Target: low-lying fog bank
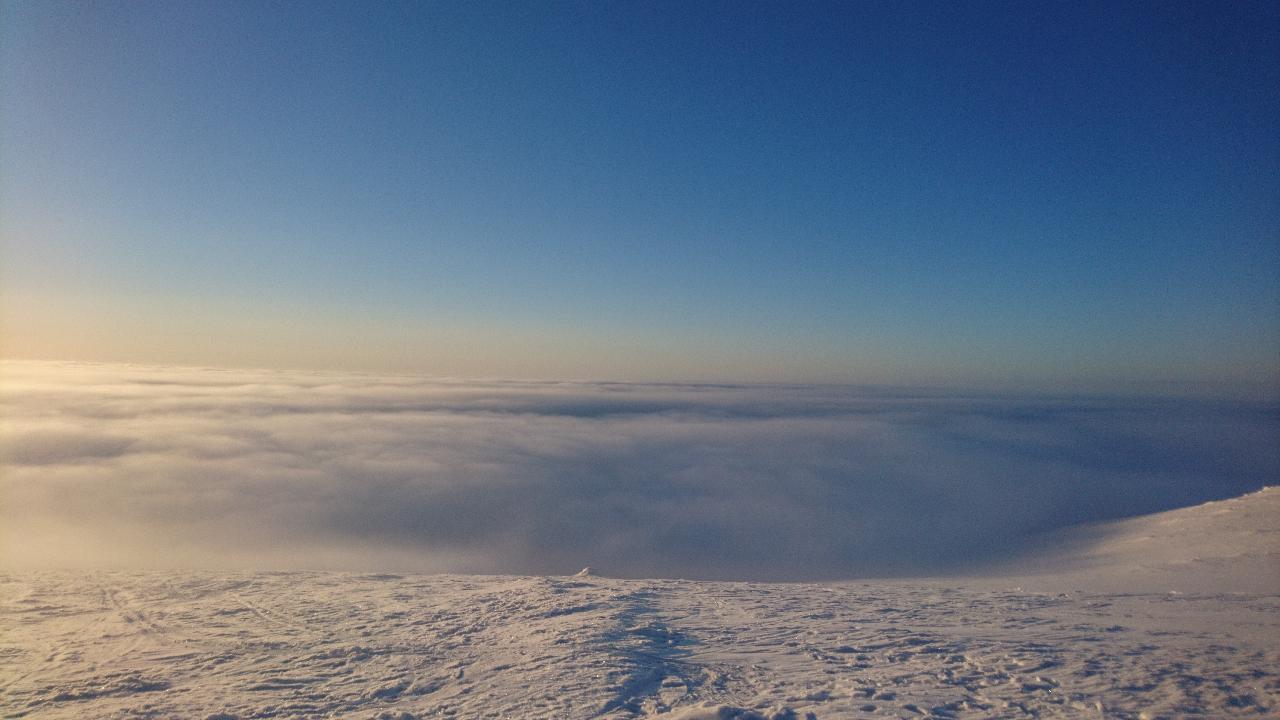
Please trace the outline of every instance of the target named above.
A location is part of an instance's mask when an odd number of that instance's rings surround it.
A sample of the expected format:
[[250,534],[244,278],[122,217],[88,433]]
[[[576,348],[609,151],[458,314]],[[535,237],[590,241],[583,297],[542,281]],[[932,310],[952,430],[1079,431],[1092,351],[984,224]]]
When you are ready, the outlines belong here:
[[403,377],[11,362],[2,365],[0,512],[4,566],[105,566],[554,574],[593,564],[621,577],[794,580],[958,572],[1017,556],[1038,533],[1073,524],[1169,509],[1252,491],[1280,476],[1280,414],[1273,405],[1164,399],[1014,397],[845,387],[450,381]]

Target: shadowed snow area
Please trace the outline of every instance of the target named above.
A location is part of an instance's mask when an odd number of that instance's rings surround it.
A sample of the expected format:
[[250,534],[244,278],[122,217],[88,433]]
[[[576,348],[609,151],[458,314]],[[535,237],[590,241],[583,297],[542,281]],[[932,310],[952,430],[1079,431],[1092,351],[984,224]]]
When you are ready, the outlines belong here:
[[[407,720],[438,717],[571,718],[1084,718],[1275,717],[1280,714],[1280,545],[1277,541],[1280,487],[1240,498],[1068,532],[1054,564],[1026,577],[779,584],[673,580],[621,580],[590,575],[543,577],[314,573],[25,571],[0,575],[0,716],[13,717],[353,718]],[[1148,574],[1123,593],[1096,589],[1137,570]],[[1071,545],[1074,534],[1106,538],[1099,544]],[[1270,569],[1261,582],[1247,576],[1257,568]],[[1230,582],[1246,579],[1250,594]]]
[[11,567],[78,566],[549,574],[595,566],[610,576],[777,580],[810,580],[957,572],[1016,559],[1054,528],[1192,505],[1257,489],[1280,475],[1280,415],[1272,404],[1157,399],[1017,397],[841,387],[448,381],[403,377],[11,362],[0,365],[1,561]]

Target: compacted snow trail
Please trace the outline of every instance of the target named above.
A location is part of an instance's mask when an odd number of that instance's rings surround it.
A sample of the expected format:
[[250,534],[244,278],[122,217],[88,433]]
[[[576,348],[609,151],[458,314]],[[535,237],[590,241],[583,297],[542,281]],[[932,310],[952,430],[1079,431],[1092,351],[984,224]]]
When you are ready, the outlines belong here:
[[[1088,590],[1085,570],[1056,577],[794,584],[559,578],[366,575],[335,573],[23,573],[0,576],[0,715],[5,717],[360,718],[623,718],[669,714],[675,717],[1091,717],[1280,716],[1280,592],[1186,592],[1154,586],[1127,592]],[[1150,535],[1160,527],[1197,528],[1197,518],[1218,518],[1241,533],[1241,518],[1255,518],[1251,545],[1220,545],[1213,557],[1167,557],[1146,571],[1166,583],[1180,573],[1220,572],[1235,557],[1275,571],[1275,489],[1257,495],[1123,523]],[[1114,550],[1133,540],[1111,528],[1107,567],[1123,567]]]

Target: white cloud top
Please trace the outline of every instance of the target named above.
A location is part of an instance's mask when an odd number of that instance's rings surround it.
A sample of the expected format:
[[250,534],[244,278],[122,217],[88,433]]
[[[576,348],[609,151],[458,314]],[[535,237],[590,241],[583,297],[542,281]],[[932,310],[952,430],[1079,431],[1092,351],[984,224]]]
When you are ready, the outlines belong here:
[[769,579],[832,578],[948,570],[1007,555],[1033,532],[1076,522],[1163,509],[1238,494],[1276,480],[1280,457],[1272,442],[1278,427],[1275,407],[1171,400],[1017,398],[825,387],[449,381],[402,377],[10,362],[3,365],[1,561],[14,566],[101,564],[140,566],[336,568],[424,571],[570,573],[588,564],[610,574]]

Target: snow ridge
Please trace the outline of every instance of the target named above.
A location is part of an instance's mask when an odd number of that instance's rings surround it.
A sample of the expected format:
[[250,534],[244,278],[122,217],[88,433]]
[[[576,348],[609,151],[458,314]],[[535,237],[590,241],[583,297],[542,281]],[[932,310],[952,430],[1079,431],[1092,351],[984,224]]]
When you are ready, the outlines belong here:
[[[1112,591],[1074,588],[1086,571],[1036,576],[1057,589],[1036,591],[1007,578],[795,584],[614,579],[597,577],[408,576],[337,573],[31,572],[0,575],[0,716],[72,718],[146,715],[215,719],[348,717],[402,720],[436,717],[598,718],[877,718],[1279,716],[1280,704],[1280,591]],[[1108,525],[1088,562],[1129,562],[1143,557],[1142,537],[1182,542],[1172,556],[1150,562],[1162,580],[1253,561],[1274,550],[1277,488],[1242,498]],[[1202,563],[1178,559],[1198,545]]]

